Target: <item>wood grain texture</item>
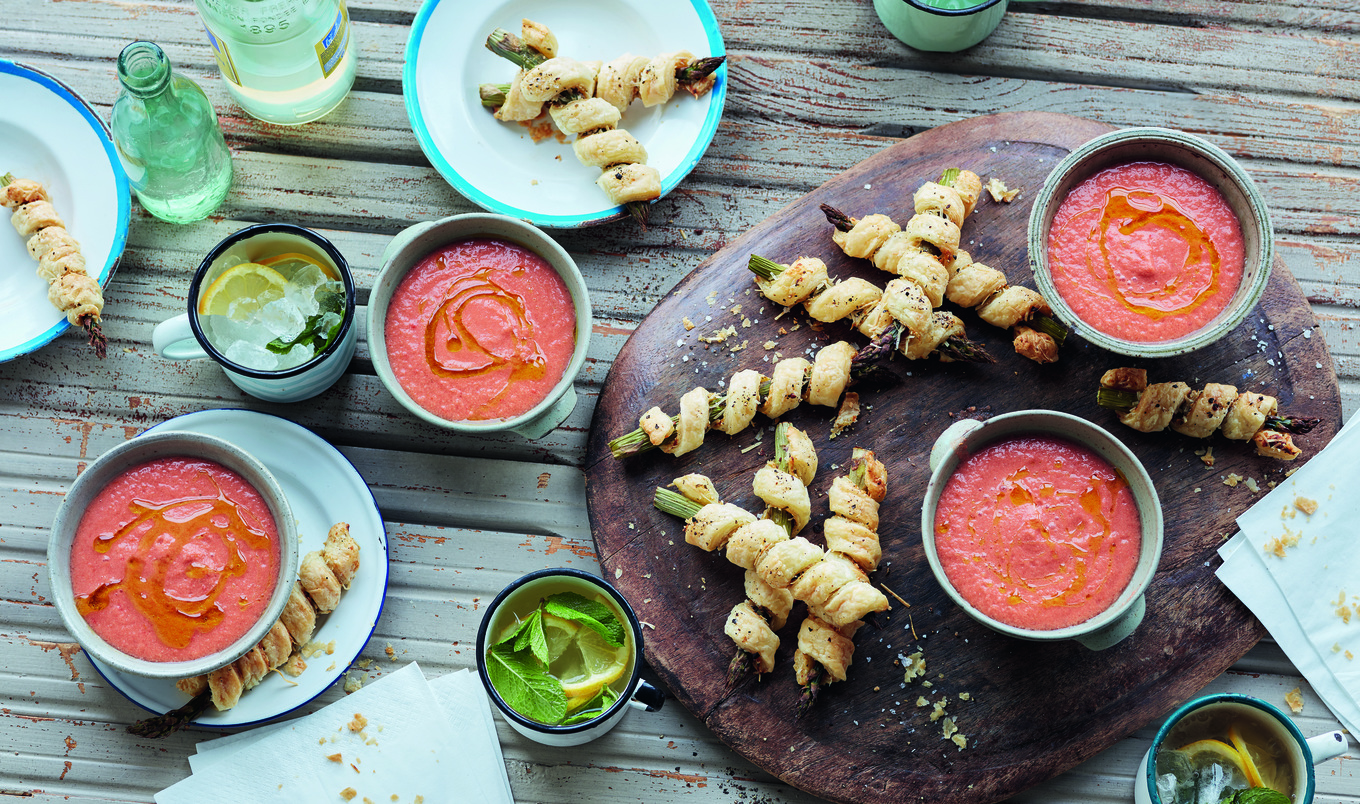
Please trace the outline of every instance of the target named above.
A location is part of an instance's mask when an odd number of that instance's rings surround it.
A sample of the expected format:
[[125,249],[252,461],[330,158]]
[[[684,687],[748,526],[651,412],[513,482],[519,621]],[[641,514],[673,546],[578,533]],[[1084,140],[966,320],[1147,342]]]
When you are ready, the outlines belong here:
[[[1217,548],[1251,499],[1220,481],[1230,471],[1264,480],[1281,477],[1286,466],[1253,456],[1245,445],[1215,440],[1218,463],[1209,472],[1191,450],[1200,445],[1166,434],[1144,435],[1124,428],[1093,403],[1097,379],[1106,368],[1133,363],[1148,368],[1153,380],[1227,381],[1279,395],[1282,408],[1324,420],[1306,440],[1309,455],[1324,445],[1341,425],[1339,392],[1316,323],[1294,279],[1278,263],[1262,303],[1246,322],[1217,344],[1192,355],[1164,361],[1128,361],[1070,337],[1058,365],[1041,367],[1008,353],[1008,337],[967,314],[970,333],[997,357],[995,366],[899,362],[900,386],[864,397],[872,409],[848,435],[829,441],[826,412],[802,407],[786,417],[813,435],[824,468],[811,487],[817,512],[836,466],[848,464],[851,445],[872,448],[888,466],[891,482],[881,530],[885,558],[875,579],[911,604],[874,617],[860,635],[850,680],[831,687],[806,719],[792,717],[799,691],[790,678],[791,635],[772,677],[727,688],[723,673],[733,648],[721,631],[727,612],[742,596],[739,570],[684,543],[679,522],[647,507],[653,489],[690,470],[710,474],[725,499],[755,511],[750,475],[769,458],[768,440],[749,430],[732,438],[710,432],[708,445],[678,460],[657,452],[622,461],[611,459],[606,441],[635,427],[638,414],[654,403],[673,410],[677,396],[697,384],[721,392],[721,381],[740,367],[762,367],[776,358],[758,345],[769,338],[784,355],[802,354],[847,333],[840,325],[781,333],[802,316],[774,320],[775,305],[746,293],[753,283],[744,263],[752,252],[786,263],[804,254],[822,257],[835,277],[857,275],[883,283],[886,275],[837,253],[818,205],[825,202],[857,217],[876,210],[905,221],[914,189],[948,167],[960,166],[1034,190],[1063,155],[1108,127],[1059,114],[1019,113],[978,118],[931,130],[884,151],[775,214],[698,268],[642,323],[617,357],[596,409],[587,459],[587,498],[601,562],[653,630],[648,632],[646,657],[680,700],[735,750],[786,781],[831,800],[850,802],[988,802],[1000,800],[1084,761],[1203,687],[1248,651],[1263,634],[1257,621],[1213,578]],[[952,420],[1031,408],[1061,409],[1104,425],[1130,446],[1150,471],[1162,500],[1168,541],[1148,596],[1148,615],[1132,637],[1109,651],[1009,640],[975,623],[949,602],[925,564],[919,537],[919,514],[931,444]],[[983,203],[964,227],[964,247],[978,260],[1006,270],[1017,284],[1029,284],[1024,235],[1030,204]],[[736,337],[752,344],[743,352],[696,348],[695,335],[720,328],[741,315],[762,320]],[[970,744],[963,752],[944,740],[918,699],[947,700]],[[903,683],[900,657],[924,649],[932,687]],[[679,323],[686,318],[701,324],[690,334]]]

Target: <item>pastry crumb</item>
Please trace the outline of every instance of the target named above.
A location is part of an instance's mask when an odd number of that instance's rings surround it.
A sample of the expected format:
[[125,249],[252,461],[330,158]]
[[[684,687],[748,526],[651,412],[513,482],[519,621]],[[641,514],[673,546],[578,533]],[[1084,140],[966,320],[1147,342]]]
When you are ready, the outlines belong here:
[[1012,189],[1007,187],[1005,182],[995,177],[991,177],[986,186],[987,191],[991,196],[994,202],[1010,202],[1019,194],[1020,190],[1019,188]]
[[332,762],[339,763],[343,762],[342,754],[338,752],[326,756],[326,759]]
[[384,652],[388,657],[390,662],[394,662],[397,660],[394,649],[390,643],[385,644]]
[[697,325],[687,317],[682,317],[682,324],[686,331],[692,331]]
[[933,722],[937,721],[945,714],[949,701],[947,697],[943,697],[933,704],[933,709],[928,718]]
[[356,790],[352,787],[348,787],[343,790],[339,794],[342,799],[346,801],[352,801],[358,794]]
[[1197,450],[1196,453],[1206,468],[1210,468],[1214,466],[1216,460],[1212,451],[1212,447],[1208,447],[1201,453]]
[[910,682],[925,675],[926,671],[926,665],[923,655],[923,651],[918,651],[904,658],[905,667],[904,682]]
[[1235,473],[1229,473],[1223,482],[1223,485],[1231,487],[1235,487],[1244,479],[1242,476]]
[[1292,713],[1297,714],[1301,713],[1304,707],[1304,703],[1300,688],[1296,687],[1285,695],[1284,698]]
[[849,391],[845,393],[830,431],[830,438],[834,439],[856,423],[860,414],[860,404],[858,392]]
[[362,673],[353,671],[345,674],[345,680],[343,685],[343,689],[346,694],[351,694],[357,691],[363,687],[364,679]]
[[1294,507],[1307,515],[1311,515],[1317,511],[1318,507],[1317,501],[1309,498],[1299,496],[1294,499]]
[[346,725],[350,732],[360,732],[365,728],[368,722],[366,717],[359,713],[355,713],[354,718]]

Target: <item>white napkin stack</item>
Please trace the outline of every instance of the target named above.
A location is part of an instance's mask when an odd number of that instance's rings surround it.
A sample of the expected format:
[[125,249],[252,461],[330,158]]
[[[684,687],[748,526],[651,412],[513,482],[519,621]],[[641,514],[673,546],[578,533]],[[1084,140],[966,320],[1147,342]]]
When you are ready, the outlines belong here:
[[353,802],[415,804],[419,795],[429,804],[448,801],[450,792],[457,791],[457,800],[511,804],[513,800],[487,697],[476,675],[464,669],[427,682],[418,666],[413,663],[308,716],[200,743],[190,761],[193,775],[154,796],[157,804],[237,804],[242,801],[332,804],[343,800],[341,791],[354,790]]
[[[1360,583],[1360,456],[1360,416],[1353,416],[1334,441],[1237,519],[1241,531],[1218,550],[1224,562],[1216,574],[1252,611],[1334,714],[1352,734],[1360,734]],[[1317,510],[1309,516],[1298,506],[1316,502]]]

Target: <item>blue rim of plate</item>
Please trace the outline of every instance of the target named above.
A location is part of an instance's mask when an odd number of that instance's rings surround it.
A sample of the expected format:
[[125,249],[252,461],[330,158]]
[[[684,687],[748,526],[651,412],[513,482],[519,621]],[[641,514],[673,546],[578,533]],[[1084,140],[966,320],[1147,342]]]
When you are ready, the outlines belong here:
[[[318,445],[330,450],[340,462],[354,472],[368,492],[373,509],[382,522],[381,509],[363,477],[347,457],[327,441],[305,427],[285,418],[247,409],[218,408],[201,410],[179,416],[156,425],[144,431],[139,436],[197,415],[213,413],[223,414],[229,417],[243,416],[250,418],[261,416],[276,420],[276,424],[301,431],[304,438],[315,439]],[[247,727],[274,721],[295,711],[320,697],[346,674],[342,671],[314,695],[289,708],[269,716],[250,721],[227,724],[211,723],[197,718],[189,724],[203,728],[223,729]],[[346,661],[346,669],[360,656],[371,640],[382,615],[390,583],[390,571],[384,571],[383,592],[372,626],[353,656]],[[101,665],[91,658],[91,664],[103,679],[133,704],[146,711],[156,715],[165,714],[143,704],[126,693]],[[384,567],[388,567],[390,560],[390,547],[384,534],[382,541],[384,550]]]
[[[438,150],[428,129],[417,98],[415,74],[418,53],[428,21],[442,0],[425,0],[413,24],[407,44],[402,80],[405,103],[409,121],[420,147],[437,171],[462,195],[486,210],[516,217],[548,228],[577,228],[615,220],[628,214],[623,205],[586,215],[554,215],[530,212],[497,200],[464,179]],[[715,73],[717,80],[710,93],[711,101],[702,129],[688,152],[676,169],[662,179],[661,197],[665,197],[695,168],[715,136],[725,105],[727,90],[727,63]],[[715,15],[704,0],[689,0],[704,29],[711,56],[725,56],[726,52]],[[456,3],[461,0],[443,0]]]
[[[86,101],[77,93],[58,79],[35,68],[0,58],[0,74],[8,74],[32,81],[48,89],[75,109],[85,118],[99,139],[110,162],[117,189],[118,203],[118,227],[112,242],[108,258],[96,279],[102,287],[107,287],[118,264],[126,244],[131,212],[130,188],[113,144],[108,127],[93,111]],[[19,345],[0,351],[0,364],[41,348],[71,327],[70,323],[64,318],[47,330]]]

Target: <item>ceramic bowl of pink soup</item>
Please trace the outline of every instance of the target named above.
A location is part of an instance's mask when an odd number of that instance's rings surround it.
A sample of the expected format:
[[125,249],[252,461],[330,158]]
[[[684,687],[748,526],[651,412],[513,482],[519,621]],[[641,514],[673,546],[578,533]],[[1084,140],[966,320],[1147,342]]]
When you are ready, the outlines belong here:
[[463,433],[514,432],[531,439],[541,438],[563,423],[576,406],[574,382],[586,358],[592,326],[592,312],[585,281],[571,256],[553,239],[533,225],[509,216],[472,212],[414,225],[399,233],[386,247],[368,304],[368,341],[375,370],[386,389],[408,412],[428,424]]
[[[1142,464],[1124,444],[1102,428],[1074,415],[1048,410],[1024,410],[996,416],[985,421],[966,419],[953,423],[935,441],[930,456],[931,474],[922,505],[921,529],[926,558],[938,582],[955,603],[979,623],[1008,636],[1033,641],[1075,640],[1095,651],[1111,647],[1130,635],[1142,620],[1146,609],[1144,594],[1158,566],[1163,544],[1163,518],[1157,491]],[[969,478],[968,492],[977,492],[980,499],[967,502],[973,512],[981,511],[990,487],[962,473],[971,457],[985,458],[989,448],[1027,442],[1059,442],[1112,471],[1105,476],[1126,493],[1127,501],[1136,511],[1128,538],[1137,549],[1127,552],[1125,566],[1097,610],[1058,627],[1028,627],[1015,618],[993,616],[982,609],[995,612],[995,602],[983,600],[972,580],[958,574],[957,564],[947,567],[939,545],[942,500],[956,473]],[[1023,528],[1015,527],[998,534],[1007,551],[1023,540]],[[1004,557],[1017,565],[1030,559],[1017,550]],[[1025,465],[1024,474],[1038,468],[1039,460]],[[984,565],[993,559],[981,558]]]
[[[297,574],[299,561],[297,524],[281,486],[267,468],[249,453],[218,437],[196,433],[152,433],[128,440],[100,456],[78,475],[58,510],[49,537],[48,562],[53,601],[64,624],[88,655],[120,673],[153,678],[177,679],[201,675],[234,662],[258,644],[282,614]],[[223,507],[250,503],[249,523],[253,528],[272,528],[276,548],[262,548],[272,556],[272,562],[262,573],[250,571],[248,560],[245,577],[255,576],[256,597],[252,601],[235,591],[216,597],[227,608],[241,608],[250,611],[249,620],[232,622],[232,633],[240,633],[227,643],[221,634],[210,643],[216,647],[204,654],[192,641],[184,653],[202,653],[194,658],[151,660],[119,648],[102,635],[86,620],[78,606],[72,577],[84,574],[82,568],[74,566],[73,548],[88,510],[95,510],[102,493],[142,466],[168,461],[207,462],[227,471],[214,477],[207,494],[201,491],[179,493],[171,487],[156,493],[174,499],[217,496]],[[229,551],[213,548],[208,553],[185,551],[176,546],[177,552],[157,551],[156,558],[172,562],[171,574],[183,574],[186,568],[207,563],[209,573],[222,568],[211,564]],[[217,521],[218,531],[232,529],[236,523],[213,508],[208,517]],[[117,503],[122,508],[145,503],[134,498]],[[185,518],[166,506],[169,521]],[[212,577],[204,576],[203,583],[219,583]],[[224,485],[221,478],[232,476],[232,483]]]
[[[1237,327],[1258,304],[1273,266],[1273,230],[1265,201],[1248,174],[1233,158],[1206,140],[1177,130],[1141,127],[1113,131],[1083,144],[1058,163],[1035,198],[1028,223],[1028,250],[1037,288],[1050,303],[1057,318],[1085,340],[1107,350],[1132,357],[1157,358],[1189,353],[1218,341]],[[1213,197],[1202,211],[1168,187],[1166,199],[1157,200],[1157,181],[1145,178],[1142,190],[1115,199],[1121,204],[1083,202],[1092,219],[1067,217],[1076,211],[1070,204],[1099,189],[1102,178],[1116,185],[1125,179],[1116,172],[1130,165],[1148,165],[1198,184],[1198,192]],[[1222,251],[1225,281],[1220,287],[1190,273],[1169,278],[1146,270],[1160,251],[1172,250],[1185,266],[1210,263],[1195,256],[1201,245],[1193,238],[1179,242],[1179,231],[1226,233],[1209,255]],[[1067,277],[1055,234],[1069,229],[1085,233],[1101,222],[1112,235],[1103,252],[1092,238],[1083,262],[1091,273],[1084,285]],[[1148,210],[1163,204],[1162,227]],[[1112,297],[1104,308],[1095,303],[1109,289]],[[1181,310],[1194,306],[1195,310],[1182,321]],[[1102,206],[1107,213],[1102,220],[1094,206]]]

